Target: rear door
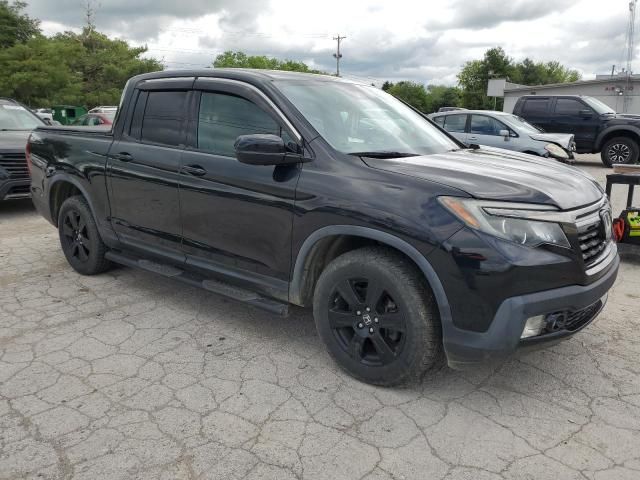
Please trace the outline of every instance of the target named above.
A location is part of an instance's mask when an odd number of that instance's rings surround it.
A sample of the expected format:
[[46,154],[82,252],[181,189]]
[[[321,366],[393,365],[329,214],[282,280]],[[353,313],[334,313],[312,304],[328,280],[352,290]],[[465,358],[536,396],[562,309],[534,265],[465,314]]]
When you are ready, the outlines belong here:
[[174,79],[148,81],[139,86],[132,98],[134,106],[120,138],[114,141],[109,154],[110,201],[112,212],[112,224],[121,241],[134,248],[174,259],[181,263],[184,259],[181,247],[182,233],[178,187],[181,156],[186,136],[187,112],[193,79]]
[[466,144],[467,143],[467,129],[466,131],[468,114],[452,114],[444,117],[444,121],[440,125],[448,132],[461,142]]
[[295,191],[301,165],[275,166],[257,166],[240,163],[235,156],[234,143],[239,135],[260,133],[280,135],[293,151],[298,148],[299,137],[266,97],[253,87],[240,82],[220,79],[197,79],[193,101],[194,115],[190,123],[188,146],[184,152],[180,177],[180,202],[182,207],[183,247],[188,263],[204,270],[230,273],[242,283],[250,283],[252,288],[277,297],[274,291],[280,291],[286,297],[291,261],[291,240]]
[[546,131],[552,131],[553,121],[551,111],[551,97],[528,97],[523,102],[521,113],[518,115],[523,118]]
[[557,98],[555,103],[554,114],[554,123],[548,131],[550,133],[567,133],[575,135],[576,146],[579,151],[590,151],[595,142],[600,122],[598,114],[594,111],[587,104],[576,98]]

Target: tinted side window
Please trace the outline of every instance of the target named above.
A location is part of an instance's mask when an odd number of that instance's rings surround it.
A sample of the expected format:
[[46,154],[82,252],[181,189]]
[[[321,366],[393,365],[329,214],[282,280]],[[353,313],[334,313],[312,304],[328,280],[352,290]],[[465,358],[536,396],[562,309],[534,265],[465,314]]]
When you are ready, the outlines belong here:
[[445,117],[443,116],[439,116],[441,117],[437,117],[433,118],[433,121],[441,127],[445,126],[444,125],[444,123]]
[[470,129],[470,133],[474,134],[499,136],[501,130],[509,130],[509,128],[501,122],[493,118],[483,115],[472,115]]
[[186,115],[186,104],[187,92],[173,91],[164,92],[162,91],[151,91],[148,94],[142,125],[141,140],[147,142],[158,143],[173,146],[179,146],[182,142],[181,133],[181,125]]
[[588,109],[582,103],[576,100],[572,99],[561,99],[556,99],[555,113],[563,115],[572,115],[577,116],[581,110]]
[[529,99],[525,100],[523,107],[522,113],[526,115],[527,114],[545,114],[547,111],[549,103],[549,99],[543,98],[538,99]]
[[207,92],[203,92],[201,97],[198,124],[198,148],[219,155],[231,157],[235,156],[234,144],[238,136],[248,134],[268,134],[281,135],[280,126],[267,113],[251,102],[243,98],[231,95]]
[[444,124],[444,128],[449,132],[460,133],[464,133],[467,119],[467,115],[450,115],[446,117]]

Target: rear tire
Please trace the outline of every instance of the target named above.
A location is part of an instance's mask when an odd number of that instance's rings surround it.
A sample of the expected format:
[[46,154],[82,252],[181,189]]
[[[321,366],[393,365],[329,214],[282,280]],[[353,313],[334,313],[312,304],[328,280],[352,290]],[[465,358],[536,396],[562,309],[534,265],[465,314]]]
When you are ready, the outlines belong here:
[[368,247],[345,253],[330,263],[322,273],[316,285],[314,296],[314,317],[319,335],[331,355],[340,367],[359,380],[376,385],[389,386],[413,382],[420,379],[425,372],[439,364],[443,357],[440,320],[432,293],[424,278],[414,265],[398,254],[385,248]]
[[84,275],[93,275],[101,273],[109,269],[112,264],[104,257],[108,249],[99,235],[97,226],[86,200],[81,196],[72,196],[65,200],[60,209],[58,217],[58,229],[61,246],[67,260],[74,270]]
[[637,163],[640,149],[637,143],[633,139],[626,137],[616,137],[609,140],[603,145],[601,153],[601,160],[606,167],[611,167],[615,164],[633,164]]

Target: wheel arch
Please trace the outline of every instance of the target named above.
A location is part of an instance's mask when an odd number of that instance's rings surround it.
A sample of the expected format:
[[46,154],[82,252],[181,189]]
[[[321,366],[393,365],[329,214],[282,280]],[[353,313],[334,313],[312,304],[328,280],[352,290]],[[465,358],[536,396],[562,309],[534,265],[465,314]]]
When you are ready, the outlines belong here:
[[84,197],[88,204],[94,219],[97,218],[95,213],[91,198],[84,186],[76,179],[70,176],[62,174],[63,175],[56,175],[49,185],[49,205],[52,221],[57,228],[59,210],[63,202],[71,196],[80,195]]
[[422,272],[434,295],[443,325],[451,322],[451,309],[443,286],[436,272],[428,260],[414,247],[404,240],[389,233],[367,227],[346,225],[335,225],[321,228],[309,235],[303,243],[297,255],[293,269],[289,292],[289,302],[303,306],[308,303],[313,293],[313,288],[325,263],[320,261],[321,267],[319,271],[314,266],[316,260],[321,259],[333,248],[337,255],[333,256],[329,255],[331,259],[340,254],[352,249],[348,248],[341,252],[342,244],[331,241],[331,239],[340,240],[349,239],[362,246],[372,243],[383,245],[398,251],[409,259]]
[[600,151],[603,147],[606,142],[611,139],[617,137],[627,137],[633,139],[638,145],[640,148],[640,129],[636,127],[630,126],[617,126],[606,129],[600,133],[596,141],[596,151]]

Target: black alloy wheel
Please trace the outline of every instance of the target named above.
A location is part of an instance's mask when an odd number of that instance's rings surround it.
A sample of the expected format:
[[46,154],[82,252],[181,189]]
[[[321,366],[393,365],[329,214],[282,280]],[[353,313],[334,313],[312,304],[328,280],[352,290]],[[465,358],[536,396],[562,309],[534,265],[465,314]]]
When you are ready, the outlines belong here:
[[58,215],[58,229],[61,246],[69,264],[78,272],[85,275],[92,275],[101,273],[111,268],[111,263],[104,257],[108,249],[102,240],[88,203],[82,196],[73,196],[66,199],[61,206]]
[[382,366],[391,364],[397,359],[404,345],[406,327],[402,309],[378,279],[366,278],[349,278],[340,282],[335,288],[330,297],[329,314],[329,322],[336,340],[343,350],[356,361],[368,366]]
[[91,249],[91,242],[87,228],[86,222],[78,211],[74,209],[69,209],[66,214],[61,225],[62,231],[62,236],[65,240],[67,249],[72,257],[81,262],[88,262]]
[[324,268],[316,284],[313,298],[314,318],[319,336],[338,365],[354,377],[367,383],[388,386],[414,382],[442,361],[442,339],[439,313],[432,293],[424,276],[410,260],[393,250],[375,246],[349,251],[337,257]]

